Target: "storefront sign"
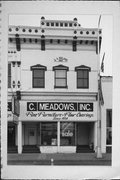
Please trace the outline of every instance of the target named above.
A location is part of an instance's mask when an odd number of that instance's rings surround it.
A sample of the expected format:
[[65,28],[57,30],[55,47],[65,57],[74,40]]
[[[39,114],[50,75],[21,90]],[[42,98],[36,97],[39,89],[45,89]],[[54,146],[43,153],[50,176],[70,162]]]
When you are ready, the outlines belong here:
[[92,112],[93,110],[93,103],[78,103],[78,111],[87,111]]
[[93,103],[77,103],[71,102],[73,103],[59,102],[61,103],[55,102],[27,102],[27,111],[87,111],[92,112],[93,110]]
[[29,102],[21,101],[20,107],[21,111],[20,116],[20,120],[27,120],[48,121],[68,121],[66,120],[73,121],[96,121],[97,119],[97,102],[83,102],[85,103],[81,102],[37,102],[39,101]]

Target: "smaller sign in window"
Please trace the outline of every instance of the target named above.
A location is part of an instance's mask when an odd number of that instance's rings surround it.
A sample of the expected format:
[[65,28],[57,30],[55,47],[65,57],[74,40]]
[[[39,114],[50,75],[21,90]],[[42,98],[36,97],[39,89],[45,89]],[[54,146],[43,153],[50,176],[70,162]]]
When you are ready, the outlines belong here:
[[63,146],[61,145],[65,146],[68,146],[75,145],[75,123],[71,122],[61,122],[60,125],[60,145]]

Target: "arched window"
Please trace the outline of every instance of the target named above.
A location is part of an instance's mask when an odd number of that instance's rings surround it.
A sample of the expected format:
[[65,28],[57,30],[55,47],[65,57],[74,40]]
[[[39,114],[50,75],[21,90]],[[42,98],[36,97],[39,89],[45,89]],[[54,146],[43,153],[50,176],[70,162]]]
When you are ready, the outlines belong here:
[[55,73],[55,77],[54,75],[55,79],[55,83],[54,88],[67,88],[68,87],[67,84],[67,71],[69,71],[69,68],[68,67],[61,65],[57,65],[59,66],[55,66],[54,65],[53,70]]
[[82,65],[80,66],[75,67],[75,71],[77,72],[77,88],[89,88],[89,72],[91,69],[92,68]]
[[45,66],[38,64],[34,66],[31,66],[32,74],[32,87],[35,88],[45,88],[45,71],[47,70],[46,66]]

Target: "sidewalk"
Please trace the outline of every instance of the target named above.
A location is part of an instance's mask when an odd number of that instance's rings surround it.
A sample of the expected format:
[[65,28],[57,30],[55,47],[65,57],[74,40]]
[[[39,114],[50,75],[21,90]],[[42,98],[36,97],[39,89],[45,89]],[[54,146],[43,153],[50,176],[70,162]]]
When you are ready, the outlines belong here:
[[110,166],[111,164],[111,154],[103,154],[103,157],[99,159],[96,158],[96,154],[94,153],[76,153],[62,154],[64,153],[48,154],[45,153],[41,154],[37,154],[31,153],[33,154],[8,154],[8,164],[11,165],[106,165]]

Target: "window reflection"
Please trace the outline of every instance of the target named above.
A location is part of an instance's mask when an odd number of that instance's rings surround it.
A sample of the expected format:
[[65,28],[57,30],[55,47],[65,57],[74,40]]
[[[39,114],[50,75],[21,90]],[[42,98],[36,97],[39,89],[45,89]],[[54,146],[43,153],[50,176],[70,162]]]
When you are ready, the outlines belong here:
[[56,145],[57,145],[57,123],[50,123],[46,122],[48,123],[41,123],[41,144],[44,145],[51,145],[49,146],[54,145],[52,146]]
[[66,146],[75,145],[75,123],[71,122],[70,123],[68,122],[62,122],[60,125],[60,143],[61,147],[62,145]]

